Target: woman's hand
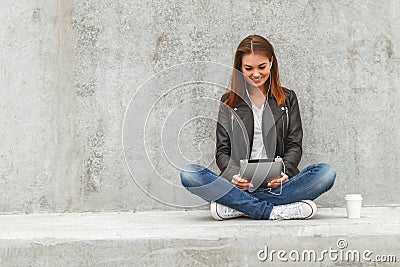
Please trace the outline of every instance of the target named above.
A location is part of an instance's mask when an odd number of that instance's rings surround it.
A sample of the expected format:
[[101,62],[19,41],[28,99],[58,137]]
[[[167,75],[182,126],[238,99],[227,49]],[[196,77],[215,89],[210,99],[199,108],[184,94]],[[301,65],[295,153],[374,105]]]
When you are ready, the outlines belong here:
[[286,173],[281,172],[281,175],[279,177],[275,178],[268,183],[267,186],[272,188],[276,188],[280,186],[281,184],[282,182],[282,184],[288,181],[289,179],[288,175],[284,174]]
[[242,190],[247,190],[251,187],[253,187],[253,184],[247,180],[247,179],[240,176],[240,172],[239,174],[234,175],[232,180],[231,181],[232,184],[237,185],[235,186]]

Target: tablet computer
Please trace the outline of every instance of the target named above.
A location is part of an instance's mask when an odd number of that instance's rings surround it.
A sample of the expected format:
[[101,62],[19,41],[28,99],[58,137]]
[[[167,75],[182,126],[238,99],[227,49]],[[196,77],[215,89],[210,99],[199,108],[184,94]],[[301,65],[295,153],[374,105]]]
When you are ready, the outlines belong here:
[[240,160],[240,175],[245,178],[249,181],[252,181],[254,188],[263,187],[267,187],[268,182],[277,177],[279,177],[283,169],[283,165],[282,158],[275,158],[271,159],[246,159]]

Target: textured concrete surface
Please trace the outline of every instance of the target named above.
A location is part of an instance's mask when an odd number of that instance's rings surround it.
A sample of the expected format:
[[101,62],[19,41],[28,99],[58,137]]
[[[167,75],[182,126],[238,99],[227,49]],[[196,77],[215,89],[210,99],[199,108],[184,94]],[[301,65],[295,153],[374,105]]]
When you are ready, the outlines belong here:
[[[337,170],[337,184],[331,192],[318,201],[322,206],[343,206],[345,193],[362,193],[367,205],[400,205],[398,180],[400,155],[399,79],[400,0],[378,1],[288,1],[109,1],[101,0],[17,1],[5,0],[0,3],[0,171],[0,212],[48,212],[104,210],[114,211],[129,210],[169,209],[144,193],[132,180],[124,161],[121,136],[124,115],[131,98],[142,84],[156,73],[180,63],[199,60],[232,65],[234,52],[240,40],[250,34],[256,33],[266,36],[275,47],[280,66],[283,85],[296,91],[299,98],[305,134],[302,167],[315,162],[330,162]],[[178,168],[162,159],[161,145],[179,146],[188,159],[196,159],[200,149],[205,162],[212,161],[212,142],[215,123],[211,120],[194,120],[177,136],[166,139],[165,144],[159,143],[159,129],[154,128],[167,116],[162,106],[158,106],[156,115],[145,137],[141,128],[130,133],[129,139],[146,139],[150,148],[148,156],[134,147],[129,149],[138,165],[144,165],[150,159],[163,178],[173,184],[178,184]],[[220,90],[203,84],[170,91],[165,97],[164,107],[176,105],[189,98],[218,97]],[[142,179],[150,181],[143,187],[148,192],[160,192],[152,170],[145,169]],[[161,192],[179,199],[190,198],[171,185]],[[208,106],[194,103],[188,110],[194,114],[210,114]],[[159,97],[170,88],[152,87],[148,94]],[[140,117],[149,112],[138,107]],[[178,78],[185,69],[175,73]],[[206,139],[204,147],[198,147]]]
[[[376,262],[352,262],[353,258],[342,258],[350,261],[335,260],[332,253],[332,261],[327,254],[324,260],[313,262],[296,262],[292,260],[281,262],[277,257],[263,261],[258,259],[258,252],[267,246],[269,251],[274,250],[297,251],[301,253],[305,250],[314,250],[319,256],[322,250],[335,250],[345,252],[358,250],[361,254],[366,250],[373,252],[370,258],[380,255],[395,255],[398,263],[400,259],[400,208],[363,208],[361,219],[345,219],[345,210],[341,208],[329,208],[319,209],[317,216],[313,220],[299,221],[257,221],[244,218],[239,218],[227,221],[214,221],[210,216],[208,211],[177,211],[122,213],[115,212],[11,215],[0,215],[2,230],[0,234],[0,266],[187,266],[260,266],[271,265],[284,266],[288,265],[305,266],[347,266],[376,265]],[[396,266],[396,263],[388,263],[383,266]]]

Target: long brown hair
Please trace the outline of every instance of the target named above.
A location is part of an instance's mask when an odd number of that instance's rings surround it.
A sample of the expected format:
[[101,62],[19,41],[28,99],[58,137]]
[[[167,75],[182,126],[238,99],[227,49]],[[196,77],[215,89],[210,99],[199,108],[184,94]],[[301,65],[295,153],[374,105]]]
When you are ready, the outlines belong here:
[[239,97],[244,95],[245,85],[246,81],[243,77],[242,68],[242,59],[244,55],[254,53],[262,54],[267,57],[270,61],[273,60],[272,67],[270,71],[270,76],[266,82],[267,83],[271,82],[271,93],[275,98],[279,106],[285,104],[286,95],[280,83],[278,63],[273,47],[268,40],[261,36],[257,35],[250,35],[241,41],[236,51],[234,59],[234,68],[231,79],[230,86],[230,92],[228,98],[224,102],[227,106],[233,107],[243,100]]

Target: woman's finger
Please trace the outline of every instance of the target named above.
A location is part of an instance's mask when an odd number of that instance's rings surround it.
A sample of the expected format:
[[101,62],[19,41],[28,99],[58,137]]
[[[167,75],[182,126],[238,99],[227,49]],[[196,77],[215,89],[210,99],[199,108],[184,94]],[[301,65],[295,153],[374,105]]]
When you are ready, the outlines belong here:
[[270,181],[267,185],[268,186],[274,188],[275,188],[288,181],[289,179],[287,175],[283,173],[282,173],[280,177],[281,178],[276,178]]
[[272,183],[276,183],[280,184],[282,181],[283,183],[286,182],[288,180],[288,176],[286,174],[282,173],[281,172],[281,176],[270,181]]
[[237,187],[241,190],[247,190],[252,186],[240,186],[239,188],[239,186]]
[[241,180],[240,174],[236,174],[235,176],[234,174],[232,181],[231,179],[231,183],[236,184]]
[[240,178],[236,181],[239,183],[248,183],[250,182],[246,179],[244,178]]
[[253,186],[251,182],[239,182],[235,185],[240,189],[242,189],[246,190]]
[[236,185],[239,187],[244,188],[249,188],[251,185],[251,183],[240,183]]

